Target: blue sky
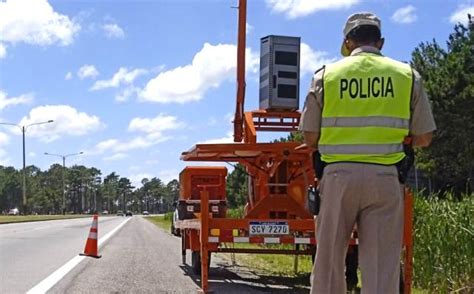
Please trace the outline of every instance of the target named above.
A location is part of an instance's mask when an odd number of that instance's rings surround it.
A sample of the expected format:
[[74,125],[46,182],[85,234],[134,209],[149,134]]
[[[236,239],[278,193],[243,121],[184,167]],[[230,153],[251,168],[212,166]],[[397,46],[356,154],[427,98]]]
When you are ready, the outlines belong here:
[[[66,154],[84,151],[83,155],[68,158],[66,165],[81,164],[99,168],[104,176],[113,171],[137,183],[144,177],[159,177],[166,182],[176,177],[186,163],[179,160],[180,153],[191,148],[196,142],[231,142],[236,89],[235,80],[237,19],[236,0],[169,0],[147,1],[101,0],[94,1],[80,0],[58,1],[36,0],[0,0],[0,121],[23,125],[53,119],[55,123],[30,127],[26,132],[27,163],[45,169],[61,159],[44,155],[44,152]],[[412,50],[421,42],[438,39],[443,45],[455,22],[466,21],[468,12],[474,15],[474,1],[442,1],[280,0],[249,0],[247,22],[247,73],[246,110],[258,109],[258,71],[259,39],[269,34],[300,36],[302,41],[300,100],[302,106],[312,73],[322,65],[340,58],[339,52],[342,36],[342,27],[349,14],[359,11],[372,11],[380,16],[385,40],[384,54],[403,61],[409,61]],[[20,168],[22,164],[22,140],[17,128],[0,126],[0,165],[10,165]]]

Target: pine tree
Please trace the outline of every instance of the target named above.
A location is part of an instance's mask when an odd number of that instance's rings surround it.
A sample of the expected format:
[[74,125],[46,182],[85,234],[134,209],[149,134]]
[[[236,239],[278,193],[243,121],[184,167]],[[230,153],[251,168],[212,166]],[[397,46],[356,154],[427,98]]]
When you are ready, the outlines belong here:
[[417,151],[417,166],[435,181],[435,188],[444,191],[451,190],[458,196],[465,192],[469,193],[473,191],[474,159],[474,122],[473,118],[474,108],[474,21],[469,14],[468,25],[456,24],[444,50],[434,39],[431,43],[421,43],[412,54],[412,64],[423,77],[425,88],[430,99],[437,127],[431,147]]

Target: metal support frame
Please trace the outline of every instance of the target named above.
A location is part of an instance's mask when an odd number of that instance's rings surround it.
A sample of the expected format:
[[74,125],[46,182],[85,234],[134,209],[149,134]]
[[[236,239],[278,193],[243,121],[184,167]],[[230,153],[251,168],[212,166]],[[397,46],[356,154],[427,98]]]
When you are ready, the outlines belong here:
[[208,264],[209,255],[208,246],[209,224],[209,193],[205,186],[201,193],[201,231],[200,229],[201,235],[200,241],[201,245],[201,286],[202,290],[206,293],[208,292],[208,269],[209,271]]

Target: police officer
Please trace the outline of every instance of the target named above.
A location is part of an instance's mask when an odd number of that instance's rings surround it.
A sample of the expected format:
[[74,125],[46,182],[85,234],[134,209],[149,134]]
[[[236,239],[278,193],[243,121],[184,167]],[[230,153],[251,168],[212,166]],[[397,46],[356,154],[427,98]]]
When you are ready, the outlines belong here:
[[348,244],[355,223],[357,224],[359,243],[359,263],[362,275],[362,292],[367,293],[398,293],[403,225],[403,188],[399,181],[396,165],[405,158],[402,142],[406,136],[412,136],[414,147],[425,147],[431,143],[432,133],[436,128],[430,106],[419,75],[410,65],[383,56],[380,51],[384,43],[381,33],[381,20],[372,13],[363,12],[350,15],[343,30],[344,36],[341,53],[345,58],[322,68],[315,73],[302,115],[300,127],[307,145],[317,148],[321,154],[321,159],[327,164],[320,184],[321,204],[316,231],[318,246],[311,278],[311,293],[345,293],[344,263]]

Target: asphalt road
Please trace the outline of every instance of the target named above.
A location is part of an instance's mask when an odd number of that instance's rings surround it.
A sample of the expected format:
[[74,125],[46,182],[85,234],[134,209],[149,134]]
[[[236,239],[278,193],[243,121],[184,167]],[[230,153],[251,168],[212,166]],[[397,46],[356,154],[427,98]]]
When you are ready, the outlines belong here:
[[[175,237],[139,216],[134,216],[118,231],[99,248],[102,259],[97,259],[86,257],[55,285],[47,293],[196,293],[200,288],[200,279],[192,273],[190,266],[181,264],[180,247],[180,239]],[[27,224],[14,228],[6,225],[0,226],[0,273],[2,278],[0,281],[2,293],[24,293],[34,286],[69,260],[83,250],[91,220],[69,220]],[[211,264],[209,286],[214,293],[309,293],[307,279],[294,279],[257,275],[250,269],[237,266],[231,266],[229,262],[213,255]],[[99,218],[99,238],[120,224],[126,218],[118,217]],[[186,264],[190,264],[190,253]]]
[[[181,265],[181,240],[139,216],[134,216],[117,234],[108,241],[101,251],[102,259],[89,258],[80,264],[48,293],[196,293],[200,288],[200,282],[199,277],[193,274],[189,265],[191,265],[190,254],[187,254],[187,265]],[[209,284],[214,293],[309,293],[308,288],[294,285],[302,282],[291,279],[275,277],[262,277],[245,268],[230,265],[226,260],[213,256],[211,266]]]
[[[89,218],[21,223],[6,224],[0,225],[0,288],[2,293],[24,293],[34,286],[79,253],[83,252],[93,217]],[[99,238],[107,233],[120,224],[126,218],[120,217],[99,217]]]

